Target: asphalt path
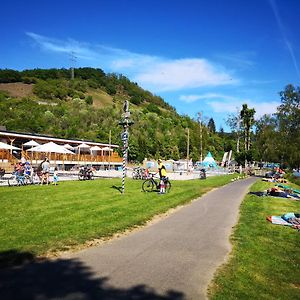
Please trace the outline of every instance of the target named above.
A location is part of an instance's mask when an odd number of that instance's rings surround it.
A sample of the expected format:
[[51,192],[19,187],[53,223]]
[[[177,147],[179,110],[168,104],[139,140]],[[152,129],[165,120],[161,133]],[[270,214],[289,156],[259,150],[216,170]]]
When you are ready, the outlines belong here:
[[236,181],[225,186],[212,191],[157,222],[99,246],[90,248],[73,254],[69,253],[64,255],[58,259],[31,263],[24,266],[0,271],[0,299],[99,299],[103,300],[150,299],[176,300],[191,299],[206,299],[206,291],[215,271],[225,260],[231,248],[229,238],[233,226],[237,223],[240,203],[256,179],[250,178],[244,180]]

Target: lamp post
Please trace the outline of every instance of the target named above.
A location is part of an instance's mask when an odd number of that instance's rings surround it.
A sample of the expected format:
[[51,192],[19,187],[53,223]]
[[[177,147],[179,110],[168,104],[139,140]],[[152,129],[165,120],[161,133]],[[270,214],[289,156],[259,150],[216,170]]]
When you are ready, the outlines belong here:
[[129,103],[127,99],[124,103],[123,110],[124,112],[122,116],[122,120],[118,123],[123,127],[123,131],[121,135],[121,138],[123,142],[123,153],[122,172],[122,193],[123,195],[125,191],[125,187],[126,167],[128,155],[128,152],[129,128],[134,122],[129,119],[130,115],[129,108]]

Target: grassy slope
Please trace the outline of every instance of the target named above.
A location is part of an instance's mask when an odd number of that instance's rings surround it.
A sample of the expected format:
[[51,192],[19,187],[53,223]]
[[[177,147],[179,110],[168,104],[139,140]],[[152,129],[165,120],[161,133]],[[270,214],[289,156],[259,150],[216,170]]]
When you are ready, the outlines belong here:
[[33,88],[34,84],[26,84],[18,82],[19,83],[0,83],[0,90],[8,92],[9,95],[13,97],[22,97],[33,96]]
[[174,181],[171,193],[161,196],[154,193],[141,193],[141,185],[142,181],[126,180],[126,191],[123,196],[114,186],[120,186],[121,179],[111,179],[81,182],[76,181],[70,182],[62,182],[57,186],[1,187],[0,192],[0,255],[6,251],[26,251],[36,255],[45,253],[52,250],[60,250],[72,245],[83,243],[88,240],[109,236],[135,226],[143,224],[157,214],[165,212],[170,208],[186,203],[215,187],[228,183],[233,176],[223,176],[208,179],[204,181],[197,180],[187,181]]
[[112,105],[113,101],[113,97],[108,94],[105,92],[99,89],[95,90],[96,89],[89,89],[86,95],[89,95],[93,97],[93,106],[96,108],[102,108],[109,104],[110,105]]
[[[254,195],[247,195],[241,207],[240,218],[239,223],[236,227],[231,239],[233,244],[233,250],[228,263],[221,267],[210,290],[210,299],[299,299],[300,285],[300,234],[293,228],[270,224],[265,217],[272,215],[281,215],[288,212],[300,212],[300,201],[294,201],[282,198],[266,197],[258,197]],[[261,191],[268,188],[270,184],[259,181],[251,189],[251,191]]]

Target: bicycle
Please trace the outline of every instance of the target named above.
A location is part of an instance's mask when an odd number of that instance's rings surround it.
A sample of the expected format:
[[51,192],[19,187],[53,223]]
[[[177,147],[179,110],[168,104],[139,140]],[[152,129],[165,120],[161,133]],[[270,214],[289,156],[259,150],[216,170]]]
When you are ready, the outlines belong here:
[[[142,186],[142,190],[145,192],[160,191],[160,178],[159,180],[155,180],[154,177],[155,174],[149,174],[150,177],[143,182]],[[169,193],[171,188],[171,184],[167,176],[164,181],[165,187],[165,192],[168,193]]]
[[32,176],[28,174],[19,174],[16,172],[12,174],[12,176],[7,178],[8,184],[10,186],[23,186],[27,185],[34,184],[34,181]]
[[7,178],[5,176],[5,169],[0,168],[0,186],[6,186],[7,180]]
[[132,178],[135,179],[144,179],[144,181],[147,177],[146,175],[146,171],[145,169],[140,167],[137,167],[133,169]]
[[83,167],[79,170],[78,177],[78,178],[80,181],[85,180],[93,180],[94,178],[93,169],[90,167]]

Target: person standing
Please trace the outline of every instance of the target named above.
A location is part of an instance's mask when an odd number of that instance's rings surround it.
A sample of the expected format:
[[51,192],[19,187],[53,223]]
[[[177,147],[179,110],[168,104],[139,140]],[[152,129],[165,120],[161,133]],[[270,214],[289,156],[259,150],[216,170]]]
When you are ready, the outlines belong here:
[[165,193],[165,183],[167,175],[166,169],[164,165],[160,159],[158,161],[158,171],[160,178],[160,192],[158,193],[163,194]]
[[58,183],[59,178],[58,177],[58,171],[57,167],[55,167],[53,175],[53,185],[57,185]]
[[48,186],[49,182],[49,178],[50,166],[49,159],[47,158],[45,158],[44,162],[42,164],[42,181],[41,185],[42,184],[45,182]]

